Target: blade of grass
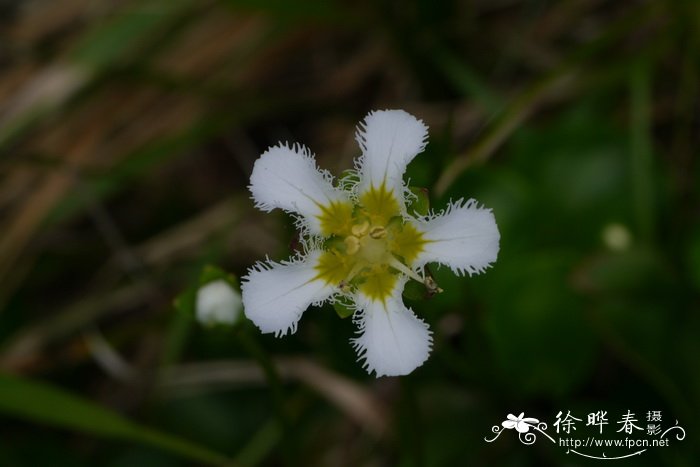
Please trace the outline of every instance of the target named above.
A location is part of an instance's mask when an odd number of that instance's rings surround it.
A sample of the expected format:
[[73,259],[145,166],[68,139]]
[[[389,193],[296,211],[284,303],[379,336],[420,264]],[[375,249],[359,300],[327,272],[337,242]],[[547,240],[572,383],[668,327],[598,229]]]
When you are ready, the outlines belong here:
[[[590,62],[632,31],[638,31],[641,24],[656,18],[662,13],[660,3],[652,2],[632,11],[622,19],[612,24],[600,36],[576,50],[553,71],[531,85],[511,104],[506,107],[496,122],[472,149],[458,156],[444,169],[436,183],[435,192],[437,196],[442,196],[463,171],[488,159],[507,139],[513,132],[523,124],[542,102],[570,90],[595,75]],[[640,48],[642,55],[646,49]]]
[[572,85],[577,76],[577,70],[569,66],[565,66],[531,86],[523,95],[512,103],[497,122],[472,149],[461,155],[454,160],[443,171],[436,184],[435,191],[438,196],[442,196],[463,171],[475,164],[482,163],[492,155],[503,143],[532,113],[542,101],[566,87]]
[[[275,357],[272,361],[282,382],[298,381],[325,399],[345,416],[379,440],[391,436],[389,428],[389,412],[383,403],[367,388],[305,357],[296,356]],[[158,385],[163,397],[235,388],[266,383],[266,377],[259,363],[251,360],[222,360],[174,365],[164,369]],[[288,397],[286,405],[292,408],[289,412],[295,416],[293,397]]]
[[100,23],[86,32],[80,39],[71,54],[71,58],[75,61],[95,69],[102,69],[148,45],[153,38],[163,34],[166,29],[185,11],[191,6],[190,1],[172,0],[167,2],[159,1],[144,2],[124,9],[119,14]]
[[237,335],[237,341],[253,358],[259,364],[265,375],[270,390],[272,402],[274,406],[276,415],[283,430],[282,445],[285,451],[285,460],[288,466],[296,465],[297,455],[296,457],[295,440],[296,436],[287,405],[285,403],[285,394],[279,374],[276,365],[264,349],[257,340],[254,333],[258,330],[252,330],[252,326],[240,326]]
[[30,421],[83,432],[90,435],[130,441],[152,446],[207,465],[232,465],[232,461],[226,457],[207,448],[169,434],[139,425],[118,414],[95,403],[81,398],[48,384],[7,375],[0,375],[0,412]]
[[630,170],[632,181],[632,191],[634,211],[640,238],[647,243],[651,242],[653,238],[654,215],[653,198],[653,172],[652,149],[650,130],[651,99],[650,92],[650,67],[644,63],[639,63],[630,71]]
[[282,429],[277,421],[269,421],[257,432],[246,446],[237,454],[236,459],[239,464],[251,467],[260,464],[279,442],[282,435]]
[[40,122],[60,111],[63,106],[77,95],[93,81],[99,77],[100,71],[107,68],[124,57],[146,48],[152,44],[168,43],[161,40],[167,29],[183,16],[191,2],[182,0],[168,2],[156,1],[142,3],[137,7],[127,8],[116,15],[97,24],[81,37],[65,62],[57,62],[38,73],[36,77],[26,84],[8,104],[0,106],[0,148],[4,148]]
[[472,97],[476,102],[489,117],[497,115],[503,107],[503,102],[499,95],[481,79],[473,69],[445,48],[438,47],[434,49],[432,57],[435,63],[445,76],[460,93],[465,97]]

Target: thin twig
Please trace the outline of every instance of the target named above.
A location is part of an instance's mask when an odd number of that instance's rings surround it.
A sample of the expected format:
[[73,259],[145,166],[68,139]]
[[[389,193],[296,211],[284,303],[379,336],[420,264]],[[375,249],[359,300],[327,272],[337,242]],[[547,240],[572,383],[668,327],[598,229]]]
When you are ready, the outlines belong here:
[[[382,437],[387,434],[388,418],[382,405],[371,393],[357,383],[334,372],[305,357],[280,357],[272,359],[280,377],[286,380],[298,380],[309,386],[331,402],[346,415],[375,436]],[[250,360],[225,360],[186,364],[168,368],[161,376],[160,388],[171,395],[205,391],[228,386],[265,385],[265,376],[259,364]]]

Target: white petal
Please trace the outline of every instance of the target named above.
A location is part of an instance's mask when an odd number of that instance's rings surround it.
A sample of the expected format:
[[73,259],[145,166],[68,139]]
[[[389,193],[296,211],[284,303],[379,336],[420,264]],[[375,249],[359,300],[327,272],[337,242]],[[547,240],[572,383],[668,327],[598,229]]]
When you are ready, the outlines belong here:
[[356,320],[359,324],[361,335],[351,341],[357,352],[360,359],[364,359],[364,367],[370,373],[375,372],[377,377],[407,375],[426,361],[432,347],[432,337],[428,325],[403,304],[401,294],[406,280],[401,280],[395,289],[393,294],[382,303],[360,295],[355,299],[358,309]]
[[297,324],[303,313],[311,304],[319,304],[331,296],[335,291],[334,287],[326,284],[323,280],[315,279],[317,272],[314,267],[320,255],[320,251],[313,251],[303,260],[286,263],[259,263],[250,270],[246,276],[242,278],[242,297],[245,315],[264,333],[274,333],[277,337],[296,332]]
[[413,116],[402,110],[384,110],[370,112],[359,126],[356,135],[356,139],[361,147],[363,154],[357,165],[361,176],[360,191],[366,190],[372,187],[378,188],[384,183],[388,190],[393,190],[394,194],[402,204],[404,187],[403,178],[407,166],[416,155],[423,151],[427,142],[427,127],[424,123]]
[[313,233],[320,233],[320,224],[318,216],[322,214],[321,206],[329,206],[331,202],[348,200],[346,194],[333,186],[331,175],[326,171],[319,170],[313,157],[305,147],[298,145],[291,147],[282,144],[270,148],[256,161],[251,175],[249,188],[258,208],[267,211],[277,208],[301,215]]
[[196,317],[199,322],[206,325],[217,324],[232,324],[236,321],[240,314],[242,306],[242,299],[240,294],[236,291],[224,280],[218,280],[209,283],[200,288],[197,293],[196,300]]
[[508,420],[502,422],[502,426],[507,429],[513,429],[516,425],[517,422],[516,421]]
[[478,207],[477,202],[472,199],[466,202],[460,199],[450,205],[446,211],[434,217],[412,220],[417,229],[423,232],[424,238],[428,241],[424,246],[413,267],[421,266],[431,262],[437,262],[449,266],[457,275],[463,275],[466,271],[469,275],[482,272],[496,260],[499,249],[500,236],[492,210]]

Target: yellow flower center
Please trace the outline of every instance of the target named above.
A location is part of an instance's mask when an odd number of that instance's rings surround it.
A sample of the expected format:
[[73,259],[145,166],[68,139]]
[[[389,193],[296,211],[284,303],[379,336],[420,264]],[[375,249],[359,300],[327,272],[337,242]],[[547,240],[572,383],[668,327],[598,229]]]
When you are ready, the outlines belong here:
[[335,204],[322,209],[323,213],[320,219],[323,233],[326,238],[325,249],[316,268],[318,272],[317,278],[338,286],[345,292],[359,290],[370,298],[383,301],[389,296],[401,274],[408,274],[415,278],[416,274],[411,269],[411,264],[421,252],[426,242],[421,233],[411,224],[404,221],[396,197],[383,185],[378,188],[373,187],[364,193],[355,204]]

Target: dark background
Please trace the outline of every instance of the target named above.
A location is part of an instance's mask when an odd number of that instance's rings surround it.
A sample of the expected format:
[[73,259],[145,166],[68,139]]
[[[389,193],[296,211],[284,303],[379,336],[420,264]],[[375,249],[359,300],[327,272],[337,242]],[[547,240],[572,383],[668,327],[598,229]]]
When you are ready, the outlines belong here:
[[[615,437],[621,415],[631,409],[644,429],[648,410],[662,411],[662,426],[682,425],[687,437],[615,464],[691,466],[700,463],[700,203],[699,180],[700,3],[695,1],[507,0],[459,2],[223,0],[219,1],[2,0],[0,8],[0,466],[177,466],[207,464],[308,466],[595,465],[540,436],[533,446],[523,446],[511,430],[490,444],[483,440],[510,413],[535,417],[551,425],[560,409],[582,418],[575,436],[581,440],[596,432],[584,424],[587,412],[608,411],[607,437]],[[330,306],[307,310],[296,334],[280,339],[261,334],[248,322],[206,330],[172,305],[174,297],[195,287],[204,265],[214,264],[238,276],[267,253],[276,260],[287,258],[294,225],[286,215],[255,212],[245,185],[253,163],[263,150],[281,140],[306,144],[316,153],[320,165],[339,175],[359,153],[353,129],[369,110],[401,107],[430,125],[430,144],[408,169],[412,184],[429,188],[433,208],[443,208],[449,198],[474,197],[494,211],[502,237],[498,262],[482,276],[456,279],[445,267],[435,272],[444,293],[431,300],[408,303],[435,331],[431,359],[407,377],[374,379],[362,370],[348,341],[356,330],[350,319],[340,320]],[[633,451],[579,449],[591,454],[622,455]]]

